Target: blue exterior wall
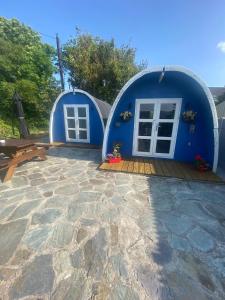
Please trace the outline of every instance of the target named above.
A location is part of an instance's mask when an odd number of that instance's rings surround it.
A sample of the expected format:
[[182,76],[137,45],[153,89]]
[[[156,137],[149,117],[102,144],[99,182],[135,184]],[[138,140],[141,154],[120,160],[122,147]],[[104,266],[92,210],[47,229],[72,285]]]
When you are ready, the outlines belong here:
[[[200,154],[213,166],[214,148],[213,119],[211,109],[207,98],[202,88],[195,80],[181,72],[174,72],[170,71],[165,73],[163,80],[159,84],[159,79],[160,73],[158,72],[147,74],[138,79],[134,82],[131,85],[122,96],[115,110],[109,129],[109,136],[107,146],[107,153],[111,153],[114,141],[122,143],[121,150],[122,156],[131,158],[132,154],[133,136],[135,105],[136,99],[159,98],[182,98],[182,104],[179,122],[177,138],[175,148],[174,159],[180,161],[189,162],[193,162],[195,155]],[[194,134],[189,132],[189,125],[182,120],[182,113],[189,109],[197,112],[196,126]],[[133,116],[129,122],[123,122],[120,118],[120,113],[127,110],[131,111]],[[115,126],[119,123],[120,123],[120,127]]]
[[101,120],[98,112],[94,104],[90,98],[84,94],[77,92],[74,95],[72,91],[71,93],[66,94],[62,96],[57,104],[53,117],[53,129],[52,127],[53,135],[53,141],[62,142],[66,143],[65,126],[64,119],[64,115],[63,104],[89,104],[89,119],[90,125],[89,123],[90,133],[90,144],[97,145],[102,145],[103,139],[103,130]]

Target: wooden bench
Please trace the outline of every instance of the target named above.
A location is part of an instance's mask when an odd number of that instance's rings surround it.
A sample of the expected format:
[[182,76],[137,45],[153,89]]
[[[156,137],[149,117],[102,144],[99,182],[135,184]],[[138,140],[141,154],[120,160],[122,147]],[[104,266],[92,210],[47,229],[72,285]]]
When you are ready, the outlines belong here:
[[0,153],[2,153],[8,157],[10,157],[0,160],[0,171],[2,170],[6,171],[6,173],[4,177],[3,182],[10,180],[14,173],[16,167],[23,162],[32,160],[33,158],[37,157],[41,159],[42,160],[46,160],[46,149],[43,147],[39,147],[35,145],[32,141],[22,140],[6,140],[5,144],[1,144],[0,147]]

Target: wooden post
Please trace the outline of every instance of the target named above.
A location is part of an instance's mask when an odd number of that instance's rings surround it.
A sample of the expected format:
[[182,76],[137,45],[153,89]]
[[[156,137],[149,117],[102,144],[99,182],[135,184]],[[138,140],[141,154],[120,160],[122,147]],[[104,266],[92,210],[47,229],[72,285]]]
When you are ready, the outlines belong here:
[[61,89],[63,92],[65,88],[64,85],[64,76],[63,72],[62,57],[62,53],[60,45],[60,41],[57,33],[56,35],[56,41],[57,49],[58,63],[60,76],[61,84]]
[[15,92],[13,98],[14,101],[17,109],[17,116],[19,120],[19,125],[20,137],[23,138],[27,138],[29,135],[29,131],[25,120],[23,108],[20,96],[19,95],[17,92]]

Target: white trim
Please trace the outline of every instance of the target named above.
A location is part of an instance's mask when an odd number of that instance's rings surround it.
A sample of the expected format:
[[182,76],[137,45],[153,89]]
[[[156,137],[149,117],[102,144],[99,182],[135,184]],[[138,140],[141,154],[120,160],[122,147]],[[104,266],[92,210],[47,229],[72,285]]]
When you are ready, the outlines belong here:
[[105,128],[102,115],[100,110],[93,96],[92,96],[87,92],[80,89],[76,89],[72,90],[65,91],[60,94],[55,101],[51,112],[50,117],[49,131],[50,143],[53,143],[53,130],[54,114],[58,103],[63,96],[70,93],[80,93],[86,95],[92,102],[96,108],[100,118],[102,126],[103,132],[103,136],[104,134]]
[[[134,128],[133,133],[133,142],[132,155],[137,156],[156,157],[172,159],[174,158],[174,154],[177,137],[177,133],[178,129],[180,113],[182,102],[182,98],[152,98],[146,99],[136,99],[135,108]],[[169,103],[176,104],[175,114],[173,119],[160,119],[159,114],[160,116],[160,110],[161,104],[165,104]],[[154,104],[154,114],[152,119],[139,119],[140,104]],[[173,123],[173,128],[171,137],[158,137],[158,131],[157,126],[159,122],[162,123]],[[145,122],[152,122],[152,134],[150,137],[142,136],[138,136],[138,128],[137,126],[140,121]],[[171,141],[170,149],[170,153],[156,153],[156,146],[157,140],[167,140]],[[149,139],[151,140],[149,152],[143,152],[137,151],[137,138],[145,139]]]
[[[89,104],[65,104],[63,105],[64,117],[65,131],[66,141],[69,142],[73,142],[90,143],[90,135],[89,116]],[[87,139],[78,139],[80,138],[73,139],[69,137],[68,132],[70,129],[74,130],[76,133],[76,138],[79,134],[77,133],[80,131],[87,131]],[[86,117],[79,117],[78,112],[78,108],[81,108],[79,107],[87,109],[86,110]],[[74,117],[68,117],[67,114],[67,112],[66,108],[68,107],[70,107],[74,108]],[[85,129],[79,128],[79,119],[87,120],[86,121],[86,127]],[[71,119],[75,121],[75,125],[74,129],[68,127],[68,123],[67,120],[70,119]],[[76,124],[78,124],[78,128],[77,126]]]
[[214,144],[214,152],[213,171],[215,172],[217,168],[218,160],[219,139],[218,132],[218,122],[215,104],[211,93],[205,82],[202,80],[190,70],[185,68],[181,66],[170,66],[164,67],[157,67],[151,69],[147,69],[140,72],[131,78],[123,87],[120,91],[114,102],[109,115],[106,126],[105,131],[103,143],[102,154],[103,161],[106,157],[107,144],[108,142],[109,129],[116,107],[124,93],[135,81],[147,74],[158,72],[162,72],[165,67],[165,72],[173,71],[176,72],[180,72],[185,74],[195,80],[202,88],[209,102],[213,118]]

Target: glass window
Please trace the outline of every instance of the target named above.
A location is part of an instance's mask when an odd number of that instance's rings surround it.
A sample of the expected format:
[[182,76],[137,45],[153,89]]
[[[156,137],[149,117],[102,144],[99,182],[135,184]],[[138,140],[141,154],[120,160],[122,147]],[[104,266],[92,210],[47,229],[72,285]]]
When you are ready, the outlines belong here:
[[68,130],[68,135],[70,139],[76,139],[76,134],[75,130]]
[[138,135],[141,136],[151,136],[152,128],[152,122],[140,122],[139,125],[139,130]]
[[87,131],[85,130],[86,131],[81,130],[83,131],[79,131],[79,139],[83,139],[86,140],[87,138]]
[[150,144],[151,140],[149,139],[138,139],[138,151],[141,152],[149,152],[150,150]]
[[170,147],[171,141],[169,140],[157,140],[156,151],[158,153],[167,153],[167,155],[170,151]]
[[78,117],[86,117],[86,108],[82,107],[78,107]]
[[79,119],[79,128],[87,128],[86,119]]
[[174,123],[170,123],[160,122],[158,128],[158,136],[165,137],[170,137],[172,136],[173,124]]
[[75,120],[73,119],[67,119],[68,127],[69,128],[75,128]]
[[176,104],[168,103],[166,104],[161,104],[160,109],[160,119],[174,119],[175,114]]
[[139,118],[142,119],[153,119],[154,113],[154,104],[140,104],[140,113]]
[[67,116],[70,117],[74,117],[74,108],[72,107],[68,107],[66,108],[67,112]]

